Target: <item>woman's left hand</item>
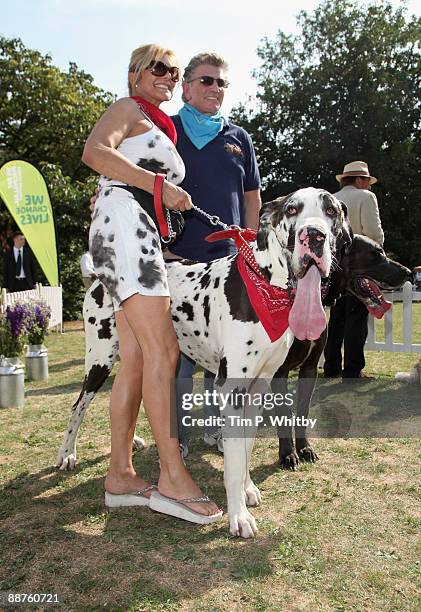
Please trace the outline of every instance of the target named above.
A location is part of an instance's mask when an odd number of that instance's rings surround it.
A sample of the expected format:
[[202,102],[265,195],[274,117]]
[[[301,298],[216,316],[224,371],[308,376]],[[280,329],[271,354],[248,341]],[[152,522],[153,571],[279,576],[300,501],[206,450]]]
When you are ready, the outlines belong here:
[[188,210],[192,207],[192,203],[190,195],[185,191],[181,188],[167,181],[164,181],[163,188],[163,203],[167,209],[179,211],[184,211]]

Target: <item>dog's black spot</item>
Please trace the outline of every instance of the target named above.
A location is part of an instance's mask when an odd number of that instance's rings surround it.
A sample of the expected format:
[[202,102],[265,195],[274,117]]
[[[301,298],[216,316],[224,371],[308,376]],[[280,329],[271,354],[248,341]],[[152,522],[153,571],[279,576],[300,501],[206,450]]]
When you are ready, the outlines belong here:
[[94,323],[95,325],[96,319],[96,318],[92,316],[88,318],[88,322],[93,325]]
[[153,238],[151,242],[153,248],[157,248],[158,246],[158,244],[155,238]]
[[222,386],[226,381],[227,377],[227,361],[226,357],[223,357],[220,361],[218,371],[217,378],[215,382],[218,386]]
[[140,275],[138,278],[140,284],[146,288],[151,289],[161,282],[161,268],[154,260],[145,262],[140,257],[139,262]]
[[218,276],[216,279],[215,277],[214,284],[214,289],[217,289],[219,287],[220,279]]
[[195,276],[195,272],[193,271],[189,271],[191,272],[186,273],[186,277],[191,278],[193,278]]
[[197,301],[199,297],[199,293],[196,293],[193,298],[194,301]]
[[203,276],[200,281],[200,287],[203,289],[201,290],[205,290],[209,287],[211,278],[209,272],[206,272]]
[[139,229],[137,229],[136,234],[139,239],[143,239],[147,236],[147,232],[143,230]]
[[153,140],[149,140],[147,144],[149,148],[153,148],[157,145],[156,144]]
[[141,251],[143,254],[147,255],[149,253],[148,249],[144,246],[142,246]]
[[198,330],[194,330],[194,334],[195,336],[199,336],[200,335],[200,331]]
[[100,328],[98,331],[98,338],[101,339],[110,339],[111,337],[111,322],[110,318],[105,318],[107,319],[102,319],[100,322]]
[[124,277],[120,276],[120,281],[124,281],[125,280]]
[[224,284],[224,291],[232,318],[243,322],[258,323],[259,320],[249,300],[246,289],[235,262],[232,263]]
[[185,301],[183,301],[180,306],[177,307],[177,311],[182,312],[186,315],[187,319],[187,321],[193,321],[194,319],[194,315],[193,308],[191,304]]
[[247,367],[243,367],[242,370],[243,373],[246,373],[248,368]]
[[209,295],[207,293],[204,298],[203,303],[204,315],[206,323],[206,326],[209,327],[210,313]]
[[178,316],[176,315],[172,315],[172,320],[175,322],[179,322],[180,320]]
[[209,334],[206,330],[204,333],[205,338],[206,337],[210,336],[209,335]]
[[104,294],[104,287],[100,282],[91,293],[91,297],[92,297],[99,308],[103,308]]
[[78,399],[73,406],[75,410],[82,399],[85,393],[89,393],[96,392],[103,384],[107,378],[111,370],[105,365],[101,365],[95,364],[90,369],[88,375],[84,379],[82,390]]
[[114,234],[110,234],[108,237],[108,241],[111,242],[113,242],[115,237],[115,235]]
[[104,223],[108,224],[110,222],[110,218],[109,216],[105,216],[104,221]]
[[253,340],[251,339],[247,341],[247,345],[250,346],[252,343],[253,345]]
[[240,389],[239,387],[235,387],[232,391],[232,398],[233,402],[232,407],[236,410],[244,408],[245,404],[244,399],[245,401],[245,396],[247,392],[247,389],[245,388]]

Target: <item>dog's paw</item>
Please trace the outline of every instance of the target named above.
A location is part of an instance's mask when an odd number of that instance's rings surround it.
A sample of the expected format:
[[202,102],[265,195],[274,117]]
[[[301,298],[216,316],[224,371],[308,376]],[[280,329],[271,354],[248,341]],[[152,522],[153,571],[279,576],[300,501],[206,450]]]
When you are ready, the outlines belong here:
[[260,491],[254,483],[252,481],[245,490],[245,501],[247,506],[252,507],[258,506],[261,502],[261,495]]
[[70,471],[74,470],[77,462],[76,451],[69,453],[64,452],[60,449],[56,466],[59,470],[64,471]]
[[300,459],[295,449],[293,449],[289,454],[285,455],[281,455],[279,459],[279,463],[282,468],[294,471],[298,469],[300,463]]
[[255,519],[252,515],[247,509],[243,511],[230,515],[229,521],[230,523],[230,527],[229,531],[231,536],[246,538],[252,538],[257,534],[258,530]]
[[136,435],[134,435],[133,440],[133,449],[138,450],[142,450],[147,447],[146,446],[144,439]]
[[317,454],[313,448],[309,445],[299,450],[299,456],[301,461],[312,463],[315,463],[319,458]]

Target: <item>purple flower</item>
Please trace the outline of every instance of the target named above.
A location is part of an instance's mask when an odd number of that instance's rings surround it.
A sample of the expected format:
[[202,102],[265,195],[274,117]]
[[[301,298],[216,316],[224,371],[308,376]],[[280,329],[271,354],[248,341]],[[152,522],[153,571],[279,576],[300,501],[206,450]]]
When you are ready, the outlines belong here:
[[17,303],[12,306],[8,306],[6,309],[6,320],[9,322],[13,336],[17,338],[25,334],[33,319],[33,315],[31,309],[27,303]]

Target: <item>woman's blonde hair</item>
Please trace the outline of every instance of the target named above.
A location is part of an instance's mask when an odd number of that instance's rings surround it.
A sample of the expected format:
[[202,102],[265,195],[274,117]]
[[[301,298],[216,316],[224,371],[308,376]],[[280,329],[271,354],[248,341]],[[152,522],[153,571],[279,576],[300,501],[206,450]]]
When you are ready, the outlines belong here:
[[[134,50],[131,55],[128,72],[130,73],[134,73],[135,77],[133,82],[135,83],[138,79],[140,73],[147,69],[153,61],[160,60],[165,55],[169,56],[170,60],[179,68],[179,61],[174,51],[155,44],[147,44],[139,47]],[[129,94],[132,95],[132,85],[129,78],[128,83]]]

